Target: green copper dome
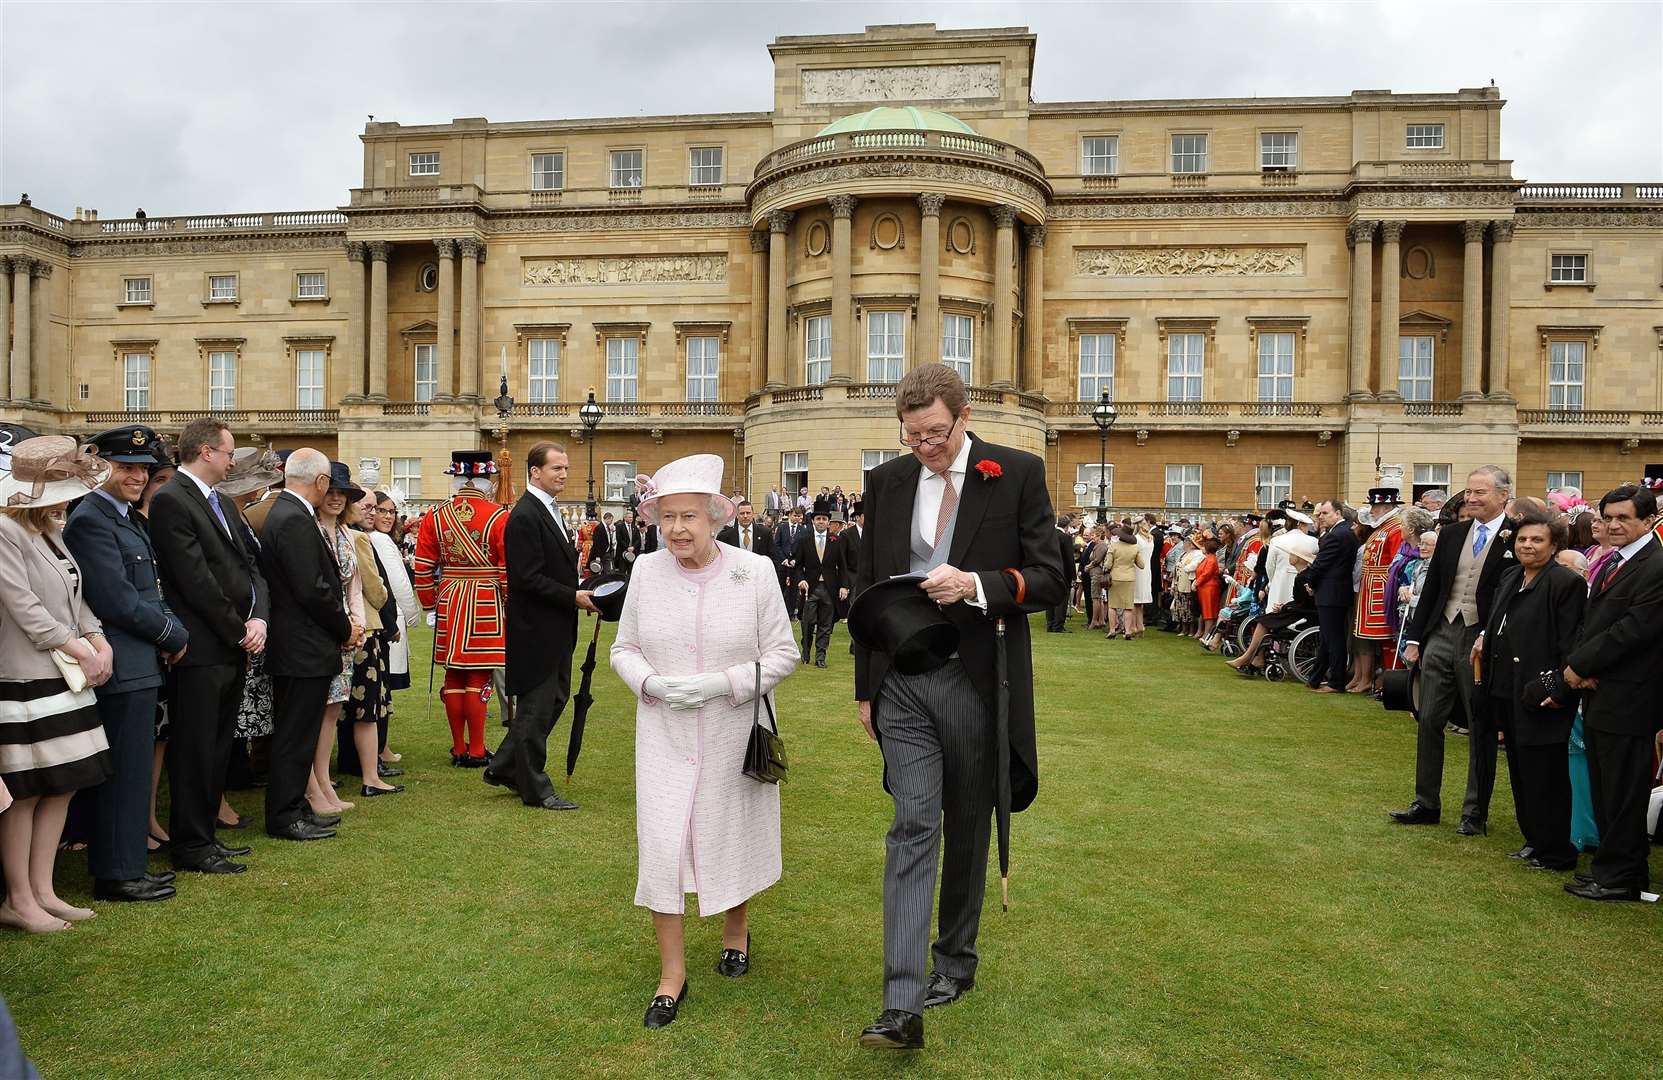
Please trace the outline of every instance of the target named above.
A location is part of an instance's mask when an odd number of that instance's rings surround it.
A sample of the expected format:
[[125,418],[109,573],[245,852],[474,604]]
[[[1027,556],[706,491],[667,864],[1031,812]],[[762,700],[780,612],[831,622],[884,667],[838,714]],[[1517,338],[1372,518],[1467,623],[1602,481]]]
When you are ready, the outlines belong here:
[[962,120],[943,112],[907,106],[903,107],[880,107],[838,119],[817,132],[821,136],[849,132],[873,130],[933,130],[975,135],[974,129]]

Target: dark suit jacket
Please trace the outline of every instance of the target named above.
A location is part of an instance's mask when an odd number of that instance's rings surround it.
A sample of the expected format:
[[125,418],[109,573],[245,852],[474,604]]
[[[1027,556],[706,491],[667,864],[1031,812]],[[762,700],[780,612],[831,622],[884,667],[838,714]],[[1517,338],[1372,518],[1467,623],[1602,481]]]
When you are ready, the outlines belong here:
[[[772,558],[773,550],[773,530],[759,519],[753,519],[751,527],[752,546],[750,550],[757,554]],[[737,547],[740,547],[740,532],[737,522],[731,522],[718,533],[718,541]]]
[[[1506,641],[1517,684],[1499,688],[1507,702],[1493,701],[1497,721],[1519,745],[1565,745],[1574,719],[1577,694],[1571,692],[1559,708],[1539,706],[1540,697],[1526,704],[1520,702],[1517,690],[1544,670],[1563,670],[1581,626],[1588,585],[1577,572],[1551,562],[1524,591],[1520,591],[1525,569],[1514,561],[1500,576],[1486,625],[1481,668],[1487,683],[1478,693],[1495,699],[1494,679],[1501,668],[1496,659],[1498,641]],[[1505,635],[1499,633],[1505,620]]]
[[811,592],[822,584],[835,599],[840,583],[837,550],[837,539],[827,533],[823,558],[817,551],[814,529],[806,528],[798,539],[794,555],[798,570],[795,579],[808,581]]
[[812,532],[812,526],[808,524],[793,526],[788,520],[781,523],[776,529],[772,544],[772,555],[779,570],[782,582],[791,582],[799,572],[797,568],[783,565],[788,560],[794,560],[796,545],[803,532]]
[[614,523],[613,529],[614,539],[614,550],[618,559],[622,559],[624,553],[632,548],[636,548],[636,553],[639,554],[639,550],[631,534],[631,527],[625,522],[619,521]]
[[863,543],[864,527],[858,528],[854,525],[847,525],[837,537],[837,564],[840,581],[840,587],[852,589],[859,575],[861,550]]
[[149,510],[149,532],[172,608],[188,629],[190,646],[179,666],[188,667],[243,663],[246,655],[240,645],[249,619],[269,620],[267,589],[254,552],[248,550],[239,511],[229,497],[218,500],[230,531],[221,526],[196,482],[181,471],[154,493]]
[[160,656],[176,652],[190,640],[184,624],[167,608],[160,590],[154,552],[142,519],[131,507],[125,517],[102,495],[88,494],[70,514],[62,535],[66,546],[81,568],[83,598],[100,621],[115,658],[112,677],[98,689],[100,694],[118,694],[161,686],[165,679]]
[[1078,568],[1076,563],[1073,537],[1061,528],[1055,529],[1060,557],[1062,561],[1065,575],[1065,585],[1071,585],[1075,581]]
[[1321,539],[1317,554],[1310,567],[1312,585],[1317,605],[1344,607],[1349,605],[1354,595],[1352,584],[1356,552],[1360,543],[1350,522],[1342,520],[1328,530]]
[[[1440,533],[1421,596],[1404,637],[1405,643],[1424,644],[1433,629],[1443,621],[1443,610],[1453,585],[1461,547],[1469,543],[1474,523],[1469,519],[1444,528]],[[1517,526],[1513,519],[1504,519],[1502,526],[1491,542],[1481,569],[1476,592],[1476,603],[1480,626],[1487,623],[1491,605],[1502,570],[1517,563],[1512,557],[1512,530]]]
[[642,532],[642,545],[639,554],[648,554],[658,549],[659,544],[658,529],[657,525],[648,525]]
[[[971,447],[948,560],[953,567],[978,574],[987,603],[986,613],[962,601],[942,609],[961,632],[959,652],[964,669],[992,714],[996,707],[996,619],[1005,619],[1011,758],[1012,810],[1022,810],[1033,802],[1038,784],[1030,633],[1025,613],[1044,610],[1063,601],[1067,591],[1043,460],[1027,452],[981,441],[970,433]],[[872,583],[911,570],[910,533],[922,464],[910,453],[870,470],[863,495],[866,527],[856,594]],[[856,646],[856,700],[874,700],[889,670],[889,656]],[[1007,567],[1021,572],[1026,595],[1019,605]],[[985,478],[974,466],[989,459],[1003,470],[997,478]]]
[[1659,729],[1659,672],[1663,670],[1663,553],[1655,537],[1613,573],[1598,593],[1589,596],[1579,637],[1567,663],[1581,677],[1599,679],[1599,689],[1585,693],[1583,718],[1587,727],[1610,733],[1648,736]]
[[345,607],[340,572],[335,555],[313,516],[295,494],[283,493],[267,512],[260,538],[262,562],[271,588],[271,621],[264,664],[265,672],[278,677],[315,678],[335,675],[341,671],[341,651],[352,630]]
[[528,492],[519,499],[509,516],[504,535],[508,573],[506,631],[506,693],[518,695],[535,689],[551,676],[562,673],[568,681],[578,625],[578,555],[576,549],[566,540],[537,496]]

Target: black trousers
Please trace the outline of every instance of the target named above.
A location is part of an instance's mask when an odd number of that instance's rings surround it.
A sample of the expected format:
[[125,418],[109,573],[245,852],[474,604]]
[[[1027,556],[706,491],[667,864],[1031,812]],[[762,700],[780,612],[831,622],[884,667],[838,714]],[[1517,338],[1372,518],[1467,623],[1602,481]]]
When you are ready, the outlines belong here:
[[534,689],[517,695],[506,735],[491,758],[490,771],[513,785],[526,805],[539,806],[556,792],[546,772],[547,742],[570,696],[570,656],[554,663],[555,670]]
[[[1063,602],[1047,610],[1046,628],[1050,631],[1059,631],[1065,628],[1069,611],[1068,595],[1066,593]],[[1071,583],[1068,591],[1071,595],[1072,587]]]
[[245,667],[240,663],[178,668],[177,684],[171,705],[167,762],[171,802],[169,830],[173,863],[179,866],[192,866],[205,860],[214,852],[215,828],[237,715],[242,701]]
[[835,598],[824,584],[813,586],[803,599],[801,614],[803,635],[801,655],[805,661],[810,657],[810,645],[814,645],[814,659],[821,662],[826,659],[832,632],[836,619]]
[[1588,871],[1599,884],[1610,888],[1636,887],[1649,890],[1649,838],[1646,831],[1646,817],[1651,786],[1652,738],[1643,735],[1617,734],[1597,730],[1585,724],[1585,738],[1594,810],[1600,841]]
[[307,810],[305,791],[317,744],[320,723],[328,698],[332,676],[296,677],[273,675],[273,727],[266,794],[266,831],[273,836],[300,818]]
[[110,746],[114,774],[90,793],[95,799],[95,817],[89,853],[89,869],[95,880],[124,881],[140,878],[146,871],[149,804],[158,687],[122,693],[98,694],[98,712]]
[[1343,689],[1346,682],[1348,662],[1347,635],[1350,623],[1346,606],[1318,605],[1319,649],[1314,670],[1308,685],[1315,687],[1326,683],[1334,689]]
[[[1567,744],[1521,745],[1510,735],[1506,743],[1506,757],[1514,795],[1516,818],[1526,845],[1535,849],[1535,857],[1554,868],[1571,868],[1577,861],[1577,851],[1570,841],[1572,803]],[[1492,699],[1493,707],[1506,707],[1504,702]]]

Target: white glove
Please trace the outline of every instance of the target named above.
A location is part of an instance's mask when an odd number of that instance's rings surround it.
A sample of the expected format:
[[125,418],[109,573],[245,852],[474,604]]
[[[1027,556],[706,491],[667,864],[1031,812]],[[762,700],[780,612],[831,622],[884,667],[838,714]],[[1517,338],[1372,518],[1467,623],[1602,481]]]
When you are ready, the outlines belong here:
[[642,692],[644,696],[662,700],[666,698],[669,692],[667,680],[655,674],[647,677],[643,684]]
[[672,709],[679,711],[697,709],[717,698],[730,695],[730,687],[725,674],[718,672],[664,680],[666,693],[664,699]]
[[426,619],[425,619],[427,626],[431,628],[436,626],[436,611],[431,611],[426,614]]

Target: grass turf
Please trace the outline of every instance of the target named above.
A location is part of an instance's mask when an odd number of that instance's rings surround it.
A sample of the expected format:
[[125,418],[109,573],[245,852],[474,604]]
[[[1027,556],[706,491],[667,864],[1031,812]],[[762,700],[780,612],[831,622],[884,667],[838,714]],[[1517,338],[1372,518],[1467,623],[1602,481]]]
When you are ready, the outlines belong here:
[[[1014,819],[1013,910],[1001,914],[991,873],[977,989],[958,1005],[929,1014],[922,1056],[861,1050],[854,1037],[880,1008],[882,839],[890,814],[877,751],[860,733],[850,700],[851,662],[840,626],[827,672],[803,668],[783,686],[780,711],[794,769],[784,792],[784,879],[753,904],[754,970],[740,981],[714,975],[720,919],[689,920],[690,1000],[672,1029],[647,1033],[639,1020],[656,980],[656,954],[647,913],[633,907],[633,703],[601,658],[584,754],[574,783],[556,786],[583,806],[577,814],[534,811],[448,762],[448,730],[422,685],[399,695],[392,744],[404,754],[406,793],[357,803],[334,841],[292,845],[252,832],[251,872],[231,879],[182,875],[175,901],[143,905],[98,904],[99,918],[58,936],[0,936],[0,983],[29,1054],[49,1080],[212,1077],[585,1077],[1654,1076],[1663,1048],[1655,1016],[1660,913],[1648,905],[1595,905],[1563,895],[1560,875],[1529,872],[1502,855],[1519,844],[1503,767],[1487,839],[1388,825],[1383,810],[1409,801],[1414,746],[1412,721],[1360,698],[1317,698],[1289,684],[1246,683],[1186,642],[1158,633],[1134,643],[1036,633],[1042,789],[1036,807]],[[74,902],[90,895],[82,859],[60,859],[60,891]],[[1465,774],[1465,741],[1451,737],[1444,792],[1458,801]],[[563,762],[569,713],[551,738],[550,766]],[[233,805],[258,814],[259,794],[241,792]]]

